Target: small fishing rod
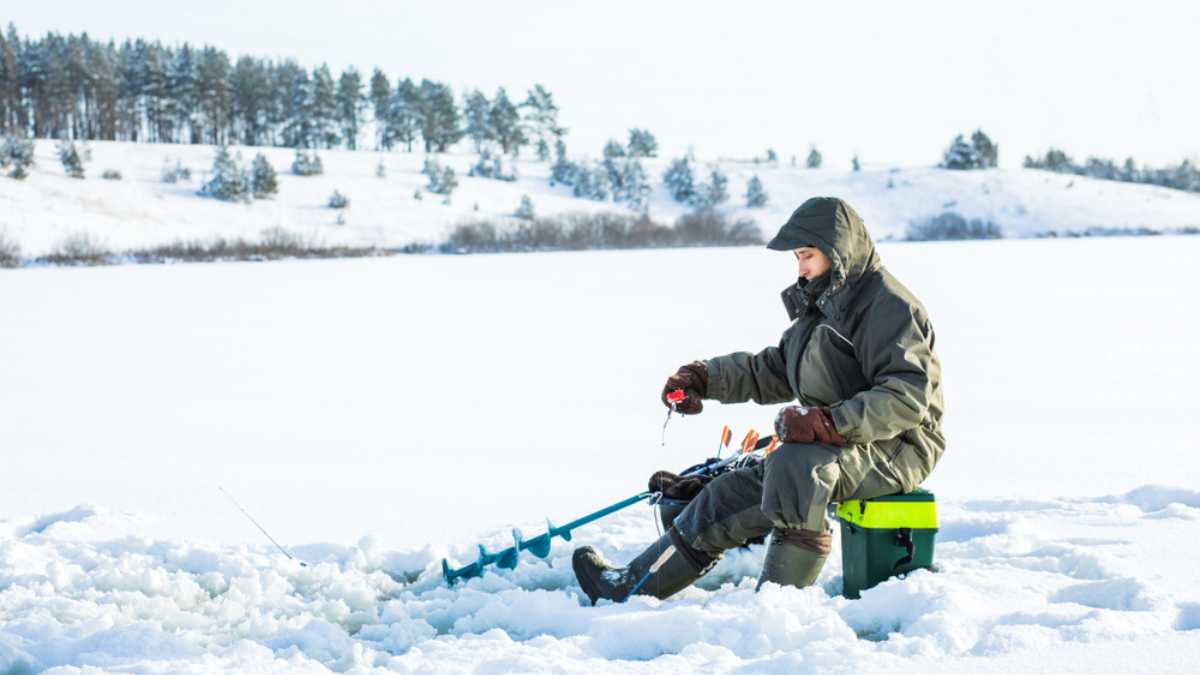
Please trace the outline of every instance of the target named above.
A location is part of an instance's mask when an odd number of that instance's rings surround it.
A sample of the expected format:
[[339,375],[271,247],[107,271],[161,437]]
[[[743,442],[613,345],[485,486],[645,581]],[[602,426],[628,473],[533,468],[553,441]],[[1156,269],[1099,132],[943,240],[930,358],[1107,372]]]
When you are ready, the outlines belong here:
[[231,494],[225,491],[223,487],[218,486],[218,490],[228,498],[241,513],[255,525],[259,531],[289,559],[298,562],[303,567],[308,566],[305,562],[297,559],[271,536],[237,501]]

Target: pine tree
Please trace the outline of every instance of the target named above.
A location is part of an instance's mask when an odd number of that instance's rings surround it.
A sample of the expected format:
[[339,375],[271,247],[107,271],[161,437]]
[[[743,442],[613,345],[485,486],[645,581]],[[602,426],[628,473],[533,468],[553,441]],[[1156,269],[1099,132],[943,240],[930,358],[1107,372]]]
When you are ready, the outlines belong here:
[[500,143],[503,154],[507,155],[519,152],[519,148],[528,142],[521,127],[520,116],[517,109],[510,101],[504,88],[500,86],[493,100],[488,115],[488,121],[496,140]]
[[309,115],[312,125],[310,147],[322,147],[329,148],[336,147],[340,139],[339,126],[339,109],[337,95],[337,87],[327,65],[323,64],[312,72],[312,97],[309,103]]
[[810,147],[810,151],[806,159],[806,167],[810,169],[816,169],[820,168],[823,162],[823,158],[821,154],[818,150],[815,145]]
[[459,112],[452,91],[448,85],[424,79],[418,89],[417,121],[424,143],[426,152],[445,152],[449,146],[461,139]]
[[976,168],[980,165],[980,158],[974,146],[966,142],[961,133],[955,137],[950,146],[944,153],[941,167],[954,170],[968,170]]
[[638,158],[629,157],[623,163],[619,179],[619,194],[614,190],[614,201],[623,202],[632,210],[638,213],[644,213],[648,210],[650,197],[652,190],[647,176]]
[[750,178],[747,185],[746,200],[746,204],[748,208],[760,208],[766,205],[768,201],[768,196],[760,179],[756,174]]
[[85,178],[85,171],[81,157],[76,145],[73,141],[63,141],[58,144],[57,149],[57,154],[67,176],[74,178],[81,179]]
[[367,102],[363,92],[362,76],[355,68],[351,67],[343,72],[339,78],[336,93],[338,120],[340,125],[341,137],[348,149],[353,150],[358,150],[358,138],[363,118],[363,112]]
[[380,69],[375,68],[370,79],[369,90],[369,96],[373,110],[377,140],[376,145],[377,149],[390,150],[391,143],[386,133],[389,126],[390,111],[393,104],[391,86],[387,77]]
[[535,212],[534,205],[531,199],[528,195],[522,195],[520,203],[513,215],[517,218],[522,220],[531,221],[535,219]]
[[575,164],[567,159],[567,152],[565,144],[560,138],[555,142],[555,161],[551,168],[550,179],[551,186],[556,184],[573,185],[576,169]]
[[716,166],[712,166],[707,180],[696,187],[688,204],[697,209],[706,209],[713,208],[728,200],[728,177]]
[[310,154],[299,148],[296,149],[291,169],[293,174],[299,176],[310,176],[323,174],[323,162],[315,151]]
[[551,144],[560,141],[566,130],[558,124],[559,107],[553,101],[552,94],[541,85],[537,83],[533,89],[528,90],[526,99],[520,105],[522,113],[522,123],[526,130],[526,136],[535,143],[538,161],[549,160]]
[[998,145],[994,144],[990,138],[981,130],[977,130],[972,134],[971,143],[977,157],[977,166],[972,168],[995,168],[998,163]]
[[391,102],[386,124],[385,135],[388,140],[387,147],[390,148],[392,143],[403,143],[407,152],[411,152],[413,144],[417,137],[421,123],[421,107],[420,92],[412,80],[407,78],[398,83]]
[[690,155],[673,160],[663,175],[663,181],[674,200],[681,203],[689,203],[694,197],[696,193],[695,177],[691,165],[691,159]]
[[8,169],[8,176],[15,179],[22,180],[28,176],[28,170],[34,163],[34,144],[32,140],[12,135],[14,136],[5,136],[0,144],[0,169]]
[[225,145],[219,145],[214,160],[210,179],[200,188],[200,194],[210,196],[223,201],[233,201],[250,202],[253,192],[249,178],[240,165],[240,158],[231,156],[228,149]]
[[649,131],[636,128],[629,129],[628,154],[632,157],[643,157],[652,158],[657,156],[658,145],[655,136]]
[[602,156],[607,160],[626,156],[625,148],[616,139],[610,139],[603,148]]
[[227,56],[224,52],[211,47],[206,47],[201,51],[197,71],[198,105],[208,132],[208,142],[215,144],[224,144],[227,140],[231,118],[232,98],[229,86],[231,67]]
[[345,209],[349,207],[350,201],[346,195],[335,189],[328,201],[329,208],[336,209]]
[[276,171],[267,159],[262,153],[257,153],[252,163],[250,180],[251,182],[252,194],[255,199],[266,199],[278,193],[278,183]]
[[479,90],[470,90],[464,94],[463,115],[465,123],[464,132],[466,136],[472,140],[476,153],[482,152],[484,142],[495,140],[495,134],[490,125],[489,116],[491,105],[485,95]]
[[852,171],[857,172],[861,171],[861,166],[859,157],[856,153],[852,158]]

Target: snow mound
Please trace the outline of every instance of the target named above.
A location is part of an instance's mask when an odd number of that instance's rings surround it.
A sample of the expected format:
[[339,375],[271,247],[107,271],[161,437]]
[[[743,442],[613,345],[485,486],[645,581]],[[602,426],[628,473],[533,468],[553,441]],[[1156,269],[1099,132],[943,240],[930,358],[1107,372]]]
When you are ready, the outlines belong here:
[[[1200,629],[1200,604],[1191,583],[1158,572],[1127,534],[1164,528],[1197,528],[1194,521],[1158,518],[1157,513],[1195,498],[1189,490],[1146,486],[1117,498],[1027,501],[979,500],[941,503],[940,572],[921,571],[880,584],[853,601],[840,597],[840,556],[836,549],[815,587],[754,589],[763,547],[731,551],[703,583],[665,601],[639,596],[627,603],[590,606],[573,580],[569,544],[557,543],[547,561],[523,557],[517,568],[448,586],[440,578],[439,556],[433,549],[389,550],[374,536],[350,546],[323,544],[295,547],[304,567],[267,546],[213,546],[132,536],[82,536],[79,530],[108,528],[103,510],[92,506],[4,523],[0,554],[0,672],[208,672],[256,670],[266,672],[651,672],[691,669],[710,672],[883,671],[916,657],[981,668],[989,657],[1017,658],[1037,650],[1048,666],[1075,644],[1168,638]],[[648,513],[634,508],[578,532],[576,539],[619,561],[628,560],[657,535]],[[452,548],[452,564],[470,560],[473,541]],[[489,545],[503,542],[507,531],[484,537]]]

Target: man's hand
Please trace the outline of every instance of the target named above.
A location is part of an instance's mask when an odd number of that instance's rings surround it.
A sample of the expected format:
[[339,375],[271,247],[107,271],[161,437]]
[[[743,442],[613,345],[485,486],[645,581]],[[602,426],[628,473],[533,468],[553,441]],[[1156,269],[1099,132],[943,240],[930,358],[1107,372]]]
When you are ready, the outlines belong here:
[[827,409],[818,407],[794,406],[783,407],[778,413],[775,423],[777,437],[783,442],[802,443],[821,443],[841,447],[847,445],[846,439],[839,434]]
[[709,379],[707,369],[701,361],[696,361],[680,367],[676,373],[668,378],[664,387],[660,398],[666,407],[671,407],[666,395],[671,391],[678,389],[684,390],[685,395],[683,401],[676,404],[675,409],[682,414],[699,414],[703,408],[702,399],[706,396]]

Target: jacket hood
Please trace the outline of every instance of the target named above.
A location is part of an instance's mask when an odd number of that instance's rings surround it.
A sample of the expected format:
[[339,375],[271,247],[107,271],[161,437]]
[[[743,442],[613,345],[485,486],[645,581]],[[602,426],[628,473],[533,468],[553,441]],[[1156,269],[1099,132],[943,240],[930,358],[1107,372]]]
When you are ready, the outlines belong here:
[[[846,290],[865,274],[880,267],[880,260],[863,220],[845,200],[829,197],[814,197],[799,206],[766,247],[775,250],[788,251],[807,246],[817,247],[830,259],[831,264],[829,286],[815,302],[825,313],[836,317],[849,295]],[[789,306],[789,316],[794,312]]]

